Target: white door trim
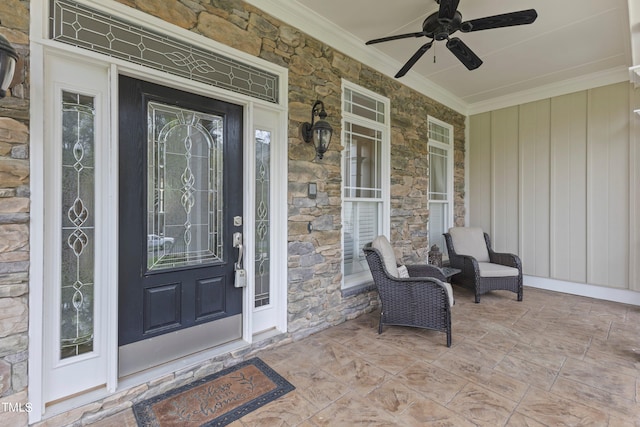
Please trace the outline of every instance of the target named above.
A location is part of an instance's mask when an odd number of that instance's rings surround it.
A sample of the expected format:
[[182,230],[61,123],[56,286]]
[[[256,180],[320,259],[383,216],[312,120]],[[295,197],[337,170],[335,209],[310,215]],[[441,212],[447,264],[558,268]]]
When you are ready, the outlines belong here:
[[[110,0],[77,0],[94,8],[160,28],[183,41],[195,43],[259,67],[278,75],[280,81],[278,99],[279,105],[171,75],[152,69],[52,41],[47,38],[48,0],[32,0],[31,11],[31,70],[32,76],[30,112],[31,116],[31,247],[29,311],[29,400],[33,405],[33,410],[29,415],[29,422],[32,423],[158,377],[179,368],[200,363],[213,355],[221,354],[252,344],[253,290],[246,290],[243,297],[243,342],[230,344],[139,375],[119,380],[117,364],[117,316],[108,316],[106,329],[107,363],[103,366],[107,380],[103,388],[70,398],[45,409],[45,393],[43,381],[43,358],[47,350],[44,345],[43,326],[47,320],[43,315],[45,281],[44,270],[46,216],[44,202],[46,177],[43,172],[45,160],[43,140],[46,129],[44,125],[45,85],[44,58],[46,54],[103,64],[108,70],[108,82],[111,101],[110,105],[111,135],[106,162],[104,188],[107,199],[104,213],[106,235],[117,236],[118,164],[117,135],[116,127],[118,114],[117,97],[117,78],[120,73],[211,97],[243,105],[245,113],[244,126],[244,166],[253,165],[253,110],[257,107],[273,110],[278,117],[275,125],[279,131],[272,155],[274,176],[272,182],[274,201],[272,208],[274,251],[271,282],[282,287],[278,293],[278,319],[275,329],[281,333],[286,332],[287,241],[286,237],[287,179],[288,74],[286,69],[175,26]],[[111,239],[101,243],[105,255],[100,279],[111,286],[103,313],[117,313],[117,239]],[[253,183],[253,169],[246,169],[249,173],[245,182],[244,201],[245,218],[254,210]],[[247,263],[254,261],[253,223],[245,221],[244,230]]]

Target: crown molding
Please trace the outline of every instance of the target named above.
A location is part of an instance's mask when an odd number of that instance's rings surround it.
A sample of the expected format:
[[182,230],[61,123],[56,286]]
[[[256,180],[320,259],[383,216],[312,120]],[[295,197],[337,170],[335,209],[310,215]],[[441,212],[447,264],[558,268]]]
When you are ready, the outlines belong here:
[[629,80],[629,70],[625,67],[617,67],[611,69],[574,78],[538,87],[528,90],[514,93],[469,105],[467,111],[467,115],[473,115],[508,107],[527,103],[598,87],[623,82]]
[[[374,49],[366,48],[364,42],[354,38],[354,36],[312,10],[298,3],[287,0],[244,0],[248,3],[261,10],[319,40],[325,44],[378,71],[392,78],[403,65],[394,59]],[[458,97],[415,72],[410,71],[400,82],[410,88],[464,115],[468,113],[468,104]]]

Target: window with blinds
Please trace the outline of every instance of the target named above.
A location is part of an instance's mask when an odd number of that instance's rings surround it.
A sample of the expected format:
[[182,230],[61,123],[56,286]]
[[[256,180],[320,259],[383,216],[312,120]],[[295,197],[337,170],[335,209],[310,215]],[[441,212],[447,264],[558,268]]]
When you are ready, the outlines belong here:
[[355,286],[371,279],[362,248],[379,234],[385,234],[385,225],[388,221],[385,214],[388,210],[388,201],[389,175],[388,166],[389,136],[388,99],[353,85],[343,83],[343,140],[345,147],[343,154],[343,267],[345,287]]
[[453,224],[453,137],[453,126],[428,116],[429,143],[429,189],[428,193],[429,219],[429,246],[436,245],[446,254],[446,248],[443,235]]

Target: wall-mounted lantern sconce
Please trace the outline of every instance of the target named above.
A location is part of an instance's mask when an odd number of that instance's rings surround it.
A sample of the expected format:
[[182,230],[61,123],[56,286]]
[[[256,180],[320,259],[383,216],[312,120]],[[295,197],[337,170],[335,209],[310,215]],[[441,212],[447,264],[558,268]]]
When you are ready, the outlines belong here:
[[[312,108],[311,119],[311,123],[307,122],[302,123],[301,128],[302,139],[307,143],[313,141],[318,158],[322,160],[324,153],[328,150],[333,130],[329,123],[324,120],[327,116],[323,102],[318,100],[314,104]],[[321,119],[314,123],[315,116],[317,116]]]
[[5,37],[0,34],[0,98],[4,98],[6,96],[6,92],[12,82],[18,57],[17,53]]

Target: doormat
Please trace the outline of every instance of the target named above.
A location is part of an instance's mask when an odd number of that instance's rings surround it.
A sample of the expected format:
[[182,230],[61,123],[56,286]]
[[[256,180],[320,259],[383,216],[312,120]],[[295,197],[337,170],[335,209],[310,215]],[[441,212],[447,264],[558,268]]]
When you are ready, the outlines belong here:
[[133,408],[138,425],[146,427],[169,427],[224,426],[295,389],[296,388],[258,358],[253,358],[244,362],[160,395],[135,404]]

